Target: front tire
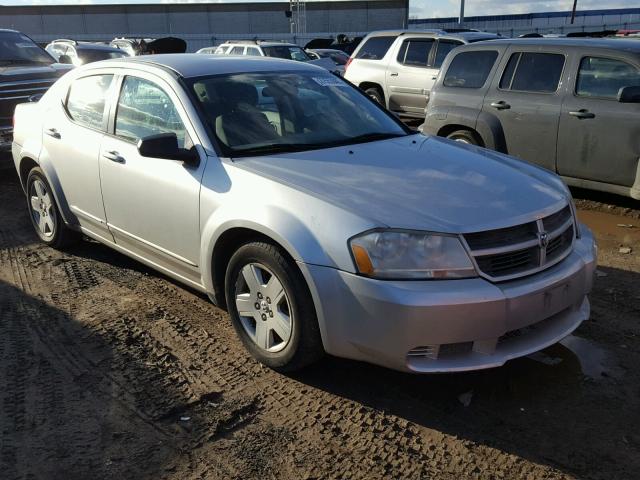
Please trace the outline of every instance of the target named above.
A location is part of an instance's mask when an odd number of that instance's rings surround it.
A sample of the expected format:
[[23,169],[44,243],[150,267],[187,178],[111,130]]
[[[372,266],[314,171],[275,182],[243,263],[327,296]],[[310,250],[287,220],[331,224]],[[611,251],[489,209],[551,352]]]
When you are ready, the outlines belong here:
[[318,360],[324,353],[320,336],[314,305],[304,279],[296,265],[286,257],[283,251],[274,245],[263,242],[251,242],[240,247],[230,259],[225,276],[225,291],[226,301],[233,325],[244,346],[258,361],[275,370],[283,372],[298,370]]
[[61,216],[50,186],[42,170],[38,167],[34,167],[28,174],[26,183],[27,203],[30,217],[36,233],[41,241],[54,248],[61,249],[73,244],[77,242],[81,237],[79,233],[71,229],[65,224],[64,220]]

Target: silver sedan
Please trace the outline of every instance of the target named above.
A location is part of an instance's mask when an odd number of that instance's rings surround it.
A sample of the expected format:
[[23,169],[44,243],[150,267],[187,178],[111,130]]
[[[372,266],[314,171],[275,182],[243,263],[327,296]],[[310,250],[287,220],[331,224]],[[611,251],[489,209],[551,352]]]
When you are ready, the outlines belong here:
[[597,254],[591,231],[577,222],[570,193],[555,174],[495,152],[415,134],[350,84],[320,68],[305,63],[265,58],[237,58],[196,55],[163,55],[99,62],[75,69],[56,83],[38,103],[20,105],[16,110],[13,157],[27,196],[27,205],[37,235],[54,248],[65,248],[84,234],[209,295],[214,304],[227,308],[239,337],[253,356],[268,366],[282,371],[302,368],[327,353],[412,372],[443,372],[493,367],[553,344],[574,330],[589,314],[588,297]]

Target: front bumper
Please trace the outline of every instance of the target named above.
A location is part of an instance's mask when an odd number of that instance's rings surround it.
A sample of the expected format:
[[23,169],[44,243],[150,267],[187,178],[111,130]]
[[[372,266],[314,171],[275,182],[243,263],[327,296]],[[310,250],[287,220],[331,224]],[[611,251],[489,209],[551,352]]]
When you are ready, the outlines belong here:
[[596,262],[596,249],[592,234],[586,227],[581,226],[582,237],[575,242],[573,253],[557,265],[531,276],[512,281],[495,283],[479,278],[459,280],[421,281],[386,281],[367,278],[331,268],[305,264],[300,264],[310,286],[316,306],[325,349],[330,354],[364,361],[403,371],[428,373],[473,370],[499,366],[511,359],[537,351],[555,343],[570,333],[589,317],[590,307],[586,296],[591,289]]

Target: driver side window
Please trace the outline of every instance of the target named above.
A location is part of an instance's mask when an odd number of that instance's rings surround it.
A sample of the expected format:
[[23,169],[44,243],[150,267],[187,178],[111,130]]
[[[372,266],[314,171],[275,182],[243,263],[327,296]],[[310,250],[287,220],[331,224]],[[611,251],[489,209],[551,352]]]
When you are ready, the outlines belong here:
[[115,126],[115,135],[128,141],[136,142],[140,139],[153,135],[164,133],[176,133],[179,148],[188,148],[192,146],[184,125],[181,120],[177,110],[170,98],[158,85],[142,78],[127,76],[123,83],[117,107]]

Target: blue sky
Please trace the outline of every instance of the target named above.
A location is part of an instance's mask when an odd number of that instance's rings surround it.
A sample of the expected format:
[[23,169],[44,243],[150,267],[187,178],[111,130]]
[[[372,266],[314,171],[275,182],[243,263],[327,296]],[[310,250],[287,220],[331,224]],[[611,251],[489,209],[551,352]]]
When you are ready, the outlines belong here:
[[[466,6],[465,11],[467,15],[486,15],[570,10],[572,6],[572,0],[466,0]],[[211,0],[0,0],[0,5],[54,5],[103,4],[126,3],[132,4],[155,3],[209,3]],[[459,0],[410,0],[410,16],[423,18],[457,16],[459,7]],[[621,8],[636,6],[640,8],[640,0],[578,0],[578,9],[590,9]],[[216,0],[220,3],[245,0]]]

